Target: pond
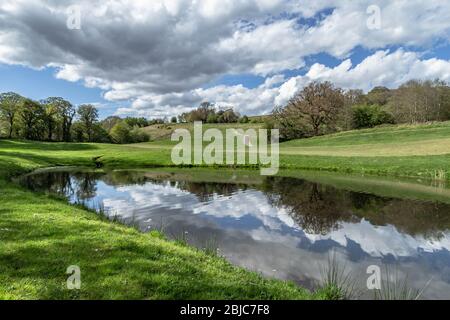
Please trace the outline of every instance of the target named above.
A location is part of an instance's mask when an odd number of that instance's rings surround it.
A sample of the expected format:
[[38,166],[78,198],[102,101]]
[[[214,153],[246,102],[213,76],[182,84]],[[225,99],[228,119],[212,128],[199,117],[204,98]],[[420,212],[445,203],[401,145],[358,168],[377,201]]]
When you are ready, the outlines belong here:
[[442,185],[430,185],[399,181],[384,181],[380,179],[345,177],[315,173],[280,173],[285,176],[263,177],[250,170],[171,169],[100,171],[78,169],[56,170],[31,174],[21,179],[21,183],[34,190],[62,194],[72,203],[82,203],[91,208],[103,211],[109,217],[137,227],[143,232],[160,230],[169,238],[185,241],[192,245],[218,253],[234,264],[259,272],[266,276],[290,280],[308,288],[315,288],[322,278],[330,259],[351,275],[361,290],[361,298],[373,298],[373,291],[367,289],[367,267],[374,265],[380,267],[383,280],[394,277],[401,282],[406,280],[409,288],[425,289],[421,298],[450,299],[450,190]]

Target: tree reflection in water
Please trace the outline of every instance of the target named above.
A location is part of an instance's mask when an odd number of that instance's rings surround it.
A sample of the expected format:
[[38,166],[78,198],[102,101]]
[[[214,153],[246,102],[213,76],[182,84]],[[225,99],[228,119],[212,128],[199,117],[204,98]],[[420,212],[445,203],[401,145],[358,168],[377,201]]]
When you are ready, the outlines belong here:
[[96,196],[98,180],[110,186],[143,185],[149,183],[170,186],[190,193],[196,196],[200,202],[208,202],[213,201],[215,197],[230,197],[234,194],[248,189],[261,191],[266,197],[270,205],[277,208],[286,210],[298,226],[307,233],[321,235],[325,235],[340,228],[343,223],[356,223],[364,219],[376,226],[394,225],[399,231],[415,236],[420,235],[432,239],[439,239],[450,226],[450,205],[443,203],[419,201],[408,199],[382,197],[370,194],[348,191],[325,185],[294,178],[278,177],[265,177],[262,184],[204,182],[192,181],[184,175],[180,177],[174,174],[155,174],[136,171],[113,171],[108,173],[94,172],[47,172],[27,176],[21,181],[24,185],[33,190],[39,190],[64,195],[82,202]]

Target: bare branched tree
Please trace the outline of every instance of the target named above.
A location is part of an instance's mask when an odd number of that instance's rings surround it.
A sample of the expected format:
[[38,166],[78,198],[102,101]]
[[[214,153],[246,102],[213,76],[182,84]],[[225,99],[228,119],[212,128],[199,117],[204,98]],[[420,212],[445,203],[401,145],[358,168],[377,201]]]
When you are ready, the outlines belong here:
[[317,135],[333,131],[335,127],[338,115],[342,110],[345,102],[345,98],[342,89],[335,87],[331,82],[312,82],[296,94],[285,107],[276,109],[274,114],[280,128],[284,137],[288,139],[299,138],[306,136]]

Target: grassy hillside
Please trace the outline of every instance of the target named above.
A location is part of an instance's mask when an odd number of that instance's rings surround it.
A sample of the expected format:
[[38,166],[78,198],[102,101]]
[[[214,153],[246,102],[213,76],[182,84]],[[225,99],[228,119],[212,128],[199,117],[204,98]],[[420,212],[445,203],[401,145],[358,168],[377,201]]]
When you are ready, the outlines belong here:
[[[280,144],[280,168],[332,171],[350,173],[437,179],[450,179],[450,122],[408,126],[392,126],[345,132],[325,136],[287,142]],[[46,143],[0,140],[0,164],[5,161],[9,166],[0,166],[0,173],[8,174],[13,173],[18,162],[22,163],[17,170],[29,167],[52,165],[93,165],[92,157],[100,157],[105,166],[128,167],[171,166],[171,150],[174,143],[165,138],[148,143],[128,145]],[[244,124],[241,128],[258,128],[259,124]],[[179,124],[175,127],[192,129],[192,125]],[[222,130],[236,125],[219,125]],[[205,125],[206,130],[214,125]]]
[[[450,122],[430,124],[387,126],[370,129],[351,131],[307,139],[296,140],[282,143],[280,147],[282,168],[322,170],[366,174],[415,177],[433,179],[450,179]],[[168,140],[174,128],[184,128],[192,130],[192,124],[179,124],[175,126],[167,126],[160,132],[165,132],[165,136],[161,136],[154,142],[149,144],[135,145],[134,147],[143,149],[162,148],[169,148],[173,143]],[[227,128],[260,129],[263,124],[222,124],[217,126],[223,130]],[[146,129],[158,132],[158,128],[154,126]],[[207,124],[203,127],[207,129],[215,126]]]
[[325,155],[368,156],[387,156],[424,155],[438,155],[450,153],[450,121],[441,123],[416,125],[409,125],[387,126],[371,129],[359,130],[344,132],[320,137],[291,141],[284,144],[285,150],[292,149],[303,154]]
[[[149,126],[143,129],[146,132],[150,135],[152,141],[157,141],[170,140],[171,134],[177,129],[187,129],[192,132],[193,130],[193,123],[182,123],[180,124],[158,124]],[[232,123],[230,124],[203,124],[203,129],[206,130],[212,128],[217,128],[224,132],[228,128],[241,128],[245,130],[250,129],[258,129],[263,127],[263,123],[248,123],[244,124],[236,123]]]

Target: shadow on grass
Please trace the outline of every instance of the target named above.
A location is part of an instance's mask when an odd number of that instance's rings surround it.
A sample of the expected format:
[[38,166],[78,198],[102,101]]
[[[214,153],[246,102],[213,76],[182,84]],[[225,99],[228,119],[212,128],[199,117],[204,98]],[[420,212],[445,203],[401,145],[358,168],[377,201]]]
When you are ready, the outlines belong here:
[[94,150],[99,147],[92,144],[74,143],[54,142],[27,141],[29,140],[0,140],[0,148],[11,148],[23,150],[31,150],[54,151],[79,151]]
[[52,157],[50,152],[45,156],[41,154],[17,152],[0,151],[0,178],[10,178],[26,172],[27,163],[31,165],[30,168],[60,166],[95,166],[94,158],[89,156],[83,157],[70,156],[64,157]]
[[[242,299],[300,299],[312,298],[311,294],[293,285],[265,279],[258,275],[232,266],[223,259],[206,255],[200,251],[163,240],[159,234],[144,234],[116,223],[106,222],[94,214],[66,204],[62,200],[52,199],[41,194],[34,194],[12,184],[0,180],[0,202],[2,206],[0,213],[0,296],[35,299]],[[68,290],[66,283],[69,276],[66,272],[67,268],[73,265],[79,266],[81,270],[81,290]]]
[[[88,226],[81,222],[79,227],[74,226],[73,230],[67,229],[64,239],[61,235],[63,230],[55,230],[55,235],[48,228],[45,234],[39,234],[39,221],[33,220],[26,226],[9,225],[10,234],[17,234],[10,239],[10,247],[0,253],[0,272],[3,282],[22,290],[32,287],[34,292],[33,298],[44,299],[138,299],[142,298],[163,299],[186,299],[215,298],[222,299],[245,298],[283,298],[283,293],[271,290],[267,280],[262,280],[257,274],[251,277],[245,276],[221,260],[213,260],[174,244],[163,243],[154,237],[148,236],[143,244],[136,234],[123,235],[120,228],[111,227],[106,242],[99,231],[100,225]],[[72,265],[80,266],[82,286],[80,291],[75,292],[66,289],[66,268]],[[20,288],[21,283],[26,283],[26,287]],[[28,230],[35,229],[34,233]],[[20,245],[17,239],[21,238]]]

